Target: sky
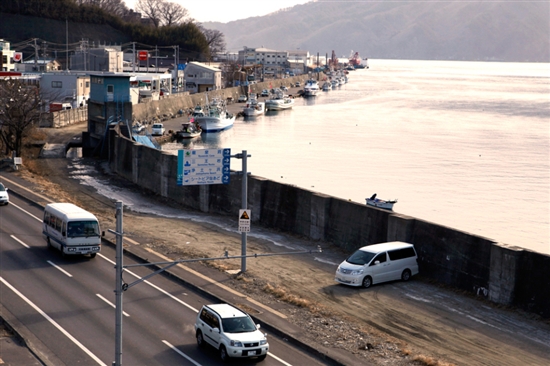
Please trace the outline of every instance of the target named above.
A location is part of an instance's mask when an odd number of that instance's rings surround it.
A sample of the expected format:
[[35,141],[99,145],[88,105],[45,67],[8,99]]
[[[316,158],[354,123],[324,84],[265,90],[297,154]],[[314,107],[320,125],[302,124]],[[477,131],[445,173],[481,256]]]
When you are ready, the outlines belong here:
[[[214,21],[226,23],[232,21],[255,16],[262,16],[278,10],[306,3],[313,0],[278,0],[274,1],[258,0],[164,0],[177,3],[188,10],[192,18],[201,23],[205,22]],[[137,0],[123,0],[129,8],[134,9]]]

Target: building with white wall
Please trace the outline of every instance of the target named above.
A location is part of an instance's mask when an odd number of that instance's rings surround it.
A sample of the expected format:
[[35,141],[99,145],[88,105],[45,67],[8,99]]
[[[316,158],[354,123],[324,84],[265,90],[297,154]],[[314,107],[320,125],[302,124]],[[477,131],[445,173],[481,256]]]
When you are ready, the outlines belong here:
[[185,86],[185,90],[192,94],[193,93],[200,93],[212,90],[218,90],[222,88],[222,81],[221,70],[218,68],[206,65],[198,62],[189,62],[185,68],[184,74]]

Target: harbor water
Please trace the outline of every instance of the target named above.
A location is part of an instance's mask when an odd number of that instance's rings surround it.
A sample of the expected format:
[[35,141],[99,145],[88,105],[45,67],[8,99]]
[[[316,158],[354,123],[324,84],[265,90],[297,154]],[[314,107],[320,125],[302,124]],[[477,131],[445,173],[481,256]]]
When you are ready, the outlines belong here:
[[[374,192],[382,199],[398,199],[393,211],[491,239],[501,243],[550,254],[550,64],[478,62],[384,60],[369,60],[370,69],[350,71],[348,84],[310,98],[298,98],[293,109],[268,114],[250,119],[237,118],[233,128],[219,133],[204,134],[194,140],[163,145],[163,150],[175,153],[180,149],[231,148],[232,155],[245,150],[252,156],[248,160],[248,171],[254,175],[363,204]],[[241,160],[231,159],[231,170],[241,170]]]

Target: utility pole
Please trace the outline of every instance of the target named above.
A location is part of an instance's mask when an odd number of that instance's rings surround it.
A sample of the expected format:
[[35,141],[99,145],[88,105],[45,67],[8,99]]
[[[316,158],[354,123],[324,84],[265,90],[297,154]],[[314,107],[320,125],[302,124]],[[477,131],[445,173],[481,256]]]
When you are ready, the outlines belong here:
[[132,42],[133,48],[133,60],[132,64],[133,66],[132,71],[135,72],[136,57],[136,53],[135,42]]
[[[242,159],[242,173],[241,202],[241,206],[243,210],[247,210],[247,182],[248,178],[247,165],[247,158],[252,156],[248,155],[246,150],[243,150],[241,154],[237,154],[231,157]],[[241,273],[246,272],[246,263],[247,241],[247,232],[242,230],[241,235]]]
[[34,44],[35,56],[34,60],[35,66],[35,71],[38,71],[38,51],[37,40],[38,39],[34,38]]
[[122,201],[116,201],[116,232],[110,229],[108,230],[116,235],[116,262],[115,266],[116,274],[115,294],[116,298],[115,325],[115,361],[113,362],[113,366],[122,366],[122,327],[123,305],[123,285],[122,279],[123,267],[123,206]]
[[66,71],[68,71],[69,67],[69,59],[68,42],[68,20],[66,17]]

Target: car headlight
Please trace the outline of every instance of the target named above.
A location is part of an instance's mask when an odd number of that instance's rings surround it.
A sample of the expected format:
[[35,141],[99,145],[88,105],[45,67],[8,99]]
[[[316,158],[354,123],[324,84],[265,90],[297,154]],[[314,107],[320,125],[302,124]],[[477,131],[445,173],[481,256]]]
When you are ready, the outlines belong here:
[[243,345],[241,341],[237,341],[231,340],[230,345],[234,347],[243,347]]
[[355,270],[351,272],[351,275],[359,275],[363,274],[364,270],[362,269],[358,270]]
[[267,344],[267,340],[265,339],[264,339],[260,341],[260,345],[264,345]]

